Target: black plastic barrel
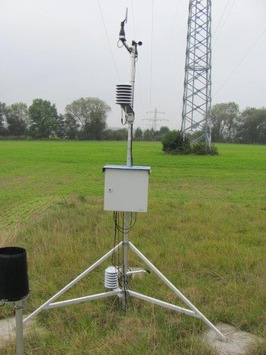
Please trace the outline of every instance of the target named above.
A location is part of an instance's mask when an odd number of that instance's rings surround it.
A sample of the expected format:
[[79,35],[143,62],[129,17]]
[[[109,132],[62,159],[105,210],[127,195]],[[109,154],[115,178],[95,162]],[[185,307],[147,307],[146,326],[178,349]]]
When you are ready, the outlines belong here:
[[7,301],[11,302],[20,300],[26,297],[29,293],[29,286],[27,270],[27,259],[26,250],[22,248],[18,247],[5,247],[0,249],[0,301]]

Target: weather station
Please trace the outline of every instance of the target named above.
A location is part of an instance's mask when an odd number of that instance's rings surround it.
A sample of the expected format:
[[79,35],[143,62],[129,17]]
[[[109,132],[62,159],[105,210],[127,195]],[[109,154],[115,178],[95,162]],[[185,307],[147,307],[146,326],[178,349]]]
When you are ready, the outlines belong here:
[[[119,44],[126,49],[130,56],[130,79],[128,83],[121,83],[116,86],[116,103],[121,106],[122,114],[122,123],[126,125],[128,133],[126,161],[126,165],[107,165],[103,166],[104,178],[104,211],[113,211],[115,226],[115,234],[120,233],[122,236],[121,240],[109,251],[48,300],[32,313],[24,319],[25,323],[42,311],[58,307],[117,296],[124,311],[127,307],[127,299],[131,297],[140,299],[163,307],[178,312],[201,319],[207,326],[213,330],[218,338],[223,341],[226,339],[224,335],[178,290],[134,245],[129,239],[129,235],[136,221],[136,214],[148,212],[148,204],[149,177],[151,170],[149,166],[143,166],[133,165],[132,143],[133,139],[133,126],[135,117],[134,108],[134,91],[136,64],[138,57],[138,47],[143,44],[134,40],[128,45],[125,33],[125,26],[127,22],[127,12],[125,18],[121,23],[119,38]],[[129,288],[129,278],[135,273],[142,273],[147,274],[152,272],[173,291],[174,294],[186,304],[187,309],[143,294],[135,291]],[[109,258],[119,251],[123,251],[121,253],[122,262],[119,266],[114,260],[113,264],[105,269],[103,286],[105,287],[105,292],[85,296],[61,301],[56,300],[100,265]],[[144,269],[133,270],[128,267],[129,252],[134,253],[148,268],[148,270]]]

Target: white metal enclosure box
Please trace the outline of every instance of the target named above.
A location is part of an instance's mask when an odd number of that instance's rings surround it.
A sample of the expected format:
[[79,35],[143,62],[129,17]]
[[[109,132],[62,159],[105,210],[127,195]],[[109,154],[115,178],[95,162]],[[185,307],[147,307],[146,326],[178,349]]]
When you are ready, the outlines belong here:
[[113,165],[107,165],[102,168],[105,173],[104,205],[104,210],[111,211],[138,212],[147,212],[148,200],[148,184],[150,169],[148,166],[135,166]]

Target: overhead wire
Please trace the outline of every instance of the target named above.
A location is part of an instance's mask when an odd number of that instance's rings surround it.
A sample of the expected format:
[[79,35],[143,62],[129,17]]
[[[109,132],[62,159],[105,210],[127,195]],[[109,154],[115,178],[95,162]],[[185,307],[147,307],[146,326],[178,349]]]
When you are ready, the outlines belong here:
[[113,53],[111,44],[110,39],[108,33],[108,32],[105,21],[103,14],[102,8],[101,7],[100,2],[101,1],[97,0],[98,5],[102,20],[106,35],[107,40],[109,45],[110,52],[112,57],[115,70],[119,81],[120,81],[120,79],[119,72],[117,67],[115,58]]
[[[214,47],[214,46],[217,41],[217,40],[221,34],[224,27],[230,15],[234,5],[235,5],[236,1],[237,0],[233,0],[233,3],[232,3],[230,8],[224,21],[216,37],[214,42],[213,43],[212,47]],[[219,23],[221,23],[222,17],[219,22],[215,31],[216,32],[217,32]],[[226,9],[227,8],[225,8],[224,13]],[[228,3],[227,1],[227,3],[226,6]]]
[[225,6],[221,16],[215,29],[213,33],[213,36],[215,36],[215,34],[218,30],[224,16],[227,8],[229,4],[230,0],[228,0]]
[[134,38],[136,39],[135,24],[135,20],[133,6],[133,0],[131,0],[130,6],[131,5],[132,16],[133,30]]
[[256,39],[252,45],[246,52],[242,59],[241,59],[237,65],[231,73],[225,80],[218,90],[215,92],[214,96],[218,94],[231,78],[238,69],[242,64],[247,57],[251,52],[256,45],[266,32],[266,28],[265,28]]
[[[142,88],[141,81],[141,77],[139,77],[137,83],[138,83],[140,99],[140,103],[142,110],[143,112],[144,110],[143,101]],[[134,39],[137,40],[136,36],[135,25],[135,19],[133,5],[133,0],[131,0],[131,4],[130,2],[131,7],[132,17],[133,29]]]
[[154,20],[154,0],[152,0],[152,11],[151,28],[151,40],[150,57],[150,110],[152,107],[152,86],[153,68],[153,44]]
[[[166,63],[165,67],[168,68],[169,68],[170,64],[171,64],[170,59],[173,58],[174,50],[174,44],[176,40],[176,38],[175,36],[177,32],[177,23],[178,23],[177,19],[179,3],[177,1],[176,5],[173,18],[174,22],[173,20],[172,32],[169,36],[170,40],[170,44],[168,46],[168,54],[166,57]],[[165,71],[165,74],[163,78],[162,85],[163,91],[167,86],[167,81],[169,81],[167,71]],[[179,112],[176,114],[179,115]]]
[[[245,60],[256,45],[257,43],[265,33],[266,32],[266,28],[265,28],[256,39],[249,49],[247,50],[245,54],[233,70],[224,81],[222,85],[219,88],[213,95],[214,98],[224,87],[239,68]],[[212,47],[214,47],[214,44],[216,44],[218,38],[221,34],[224,27],[231,13],[232,9],[236,2],[236,0],[233,1],[225,19],[220,29],[219,28],[219,27],[222,22],[223,18],[225,15],[227,8],[229,4],[230,0],[228,0],[223,11],[216,28],[214,32],[214,36],[215,34],[219,30],[218,34],[215,38],[215,41]]]

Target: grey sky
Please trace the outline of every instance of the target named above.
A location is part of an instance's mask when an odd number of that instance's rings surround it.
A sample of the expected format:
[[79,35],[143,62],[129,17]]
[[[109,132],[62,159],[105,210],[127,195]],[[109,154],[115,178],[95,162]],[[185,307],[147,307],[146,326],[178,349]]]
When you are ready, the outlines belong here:
[[[129,81],[130,69],[130,59],[125,49],[116,47],[120,25],[128,6],[128,22],[126,26],[126,37],[130,44],[132,39],[143,42],[143,46],[139,48],[139,59],[137,65],[135,107],[136,115],[135,127],[147,128],[147,121],[141,121],[147,116],[146,111],[157,109],[167,114],[159,116],[170,121],[160,123],[180,130],[182,103],[186,39],[188,7],[189,0],[22,0],[1,0],[0,27],[1,58],[0,73],[0,101],[9,104],[17,102],[25,102],[29,106],[34,98],[46,99],[56,104],[58,111],[62,114],[66,105],[81,97],[100,97],[113,109],[107,120],[109,126],[120,127],[120,109],[115,103],[115,87],[117,83]],[[241,108],[266,106],[266,68],[265,64],[266,50],[266,0],[212,0],[213,68],[212,74],[213,86],[213,104],[217,103],[233,101],[239,104]]]

